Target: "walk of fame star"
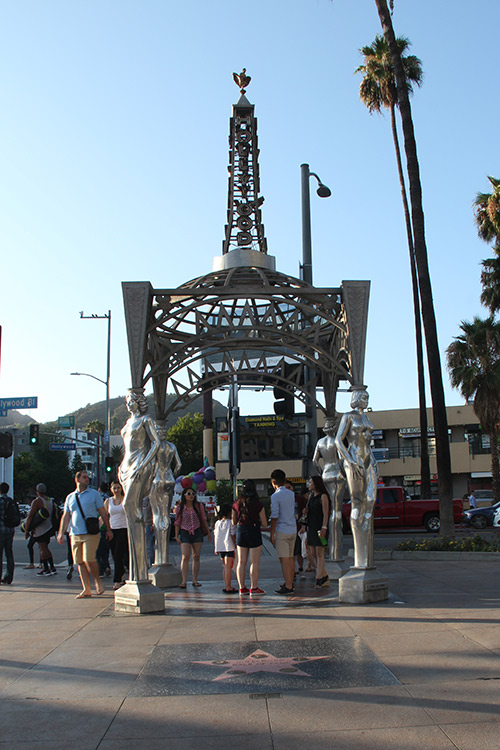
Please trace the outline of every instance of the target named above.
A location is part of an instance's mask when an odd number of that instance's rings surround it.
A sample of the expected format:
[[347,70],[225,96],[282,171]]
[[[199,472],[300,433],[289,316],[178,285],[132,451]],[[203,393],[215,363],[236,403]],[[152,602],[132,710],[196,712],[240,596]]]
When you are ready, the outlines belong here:
[[311,675],[298,668],[295,664],[311,661],[321,660],[330,658],[329,656],[303,657],[292,657],[284,658],[276,657],[264,651],[258,649],[244,659],[235,660],[194,661],[193,664],[198,664],[223,667],[227,667],[226,671],[222,674],[214,678],[212,682],[228,679],[240,675],[261,672],[298,676],[304,676],[311,677]]

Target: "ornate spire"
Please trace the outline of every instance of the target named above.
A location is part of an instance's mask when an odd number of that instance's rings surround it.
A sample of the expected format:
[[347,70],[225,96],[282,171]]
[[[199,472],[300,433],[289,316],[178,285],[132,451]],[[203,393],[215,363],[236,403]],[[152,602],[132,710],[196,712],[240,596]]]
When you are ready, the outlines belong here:
[[245,97],[245,88],[251,80],[244,67],[241,74],[233,73],[233,77],[240,89],[242,94],[237,104],[233,105],[233,115],[230,120],[229,151],[228,222],[225,228],[225,238],[223,242],[223,255],[236,248],[257,250],[267,255],[267,243],[261,218],[260,207],[265,199],[259,196],[260,185],[259,181],[257,123],[254,113],[254,107]]

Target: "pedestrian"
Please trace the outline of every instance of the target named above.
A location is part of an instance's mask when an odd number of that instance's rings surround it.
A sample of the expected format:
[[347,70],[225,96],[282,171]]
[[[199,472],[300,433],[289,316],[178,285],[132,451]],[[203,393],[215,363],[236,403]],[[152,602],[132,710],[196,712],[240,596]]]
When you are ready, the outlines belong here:
[[275,548],[280,561],[284,579],[284,583],[274,592],[280,595],[289,595],[295,593],[293,584],[295,569],[294,551],[297,534],[297,527],[295,513],[295,497],[293,491],[285,487],[286,475],[281,469],[275,469],[271,475],[271,482],[275,491],[271,497],[271,507],[270,540]]
[[207,522],[209,527],[212,532],[215,524],[215,517],[217,505],[213,497],[209,496],[205,502],[205,510],[207,514]]
[[[11,584],[13,580],[15,566],[13,552],[13,541],[15,532],[15,528],[8,526],[6,522],[7,521],[6,514],[8,504],[14,502],[8,495],[9,489],[9,485],[5,482],[0,483],[0,581],[4,584]],[[4,551],[5,555],[7,568],[6,576],[3,578],[3,561]]]
[[[249,595],[258,597],[267,593],[258,587],[260,559],[262,549],[262,542],[261,527],[267,527],[267,521],[264,508],[258,496],[254,481],[250,479],[243,482],[238,500],[232,506],[232,521],[236,528],[236,541],[238,552],[238,557],[236,573],[239,587],[240,596]],[[250,589],[245,586],[246,566],[249,559]]]
[[189,562],[192,555],[192,586],[201,588],[201,584],[198,580],[201,550],[204,536],[208,536],[209,541],[212,537],[208,526],[203,505],[196,500],[195,491],[190,488],[185,488],[181,495],[180,504],[176,506],[175,537],[181,548],[181,582],[178,587],[186,590]]
[[219,513],[219,517],[215,524],[214,531],[214,552],[220,556],[223,566],[223,576],[224,584],[223,593],[230,594],[234,594],[238,593],[237,589],[233,588],[231,580],[232,570],[234,562],[236,545],[236,530],[231,519],[231,508],[230,504],[226,503],[221,505]]
[[[36,575],[43,576],[56,575],[57,573],[49,546],[51,537],[54,533],[53,526],[53,521],[54,501],[46,495],[47,490],[45,483],[37,483],[36,488],[37,497],[32,502],[30,511],[24,525],[25,533],[25,537],[27,540],[32,530],[34,540],[38,545],[40,553],[40,560],[43,567]],[[39,523],[35,522],[40,517],[44,519]]]
[[477,507],[477,503],[475,495],[473,490],[470,495],[469,498],[469,505],[470,509],[474,509]]
[[301,521],[307,503],[307,499],[303,494],[295,492],[293,484],[287,479],[284,486],[287,489],[294,492],[295,504],[295,514],[297,530],[297,534],[294,549],[294,555],[297,566],[297,572],[302,573],[303,569],[304,555],[302,554],[303,538],[303,526]]
[[[110,546],[106,537],[106,528],[101,524],[100,533],[100,537],[98,547],[96,553],[96,557],[99,567],[99,573],[102,578],[104,575],[108,576],[111,574],[111,570],[109,562],[109,558]],[[110,497],[109,488],[107,482],[102,482],[99,487],[99,494],[103,503]]]
[[128,541],[128,533],[127,522],[123,506],[124,492],[121,484],[117,479],[111,483],[110,489],[111,491],[111,497],[105,499],[104,504],[109,516],[110,527],[113,534],[113,538],[109,543],[114,563],[114,568],[113,589],[117,591],[124,583],[123,578],[125,571],[124,560],[129,556]]
[[101,596],[104,592],[104,588],[100,580],[98,564],[96,560],[96,553],[99,542],[99,533],[89,534],[87,528],[87,520],[96,519],[100,516],[106,528],[107,541],[111,541],[113,536],[102,498],[96,490],[89,488],[90,480],[86,470],[81,470],[75,474],[76,490],[67,496],[64,506],[64,510],[56,540],[62,545],[64,542],[65,533],[68,529],[71,540],[71,544],[74,563],[77,564],[82,585],[82,590],[75,598],[80,599],[91,597],[91,575],[94,580],[96,594]]
[[307,505],[307,541],[308,547],[315,559],[316,565],[316,587],[319,588],[329,586],[329,580],[325,566],[325,551],[328,535],[328,524],[330,509],[329,497],[325,486],[321,477],[317,475],[309,478],[309,484],[310,494]]

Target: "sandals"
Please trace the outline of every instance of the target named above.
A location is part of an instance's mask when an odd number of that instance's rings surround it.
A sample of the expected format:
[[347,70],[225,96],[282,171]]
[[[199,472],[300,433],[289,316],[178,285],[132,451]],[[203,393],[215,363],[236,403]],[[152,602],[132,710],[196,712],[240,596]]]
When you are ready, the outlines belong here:
[[182,589],[186,589],[186,584],[182,583],[178,585],[178,588]]
[[91,598],[91,596],[93,595],[82,592],[75,597],[77,599]]
[[193,581],[192,584],[193,587],[201,587],[202,585],[201,583],[197,581]]
[[101,589],[96,590],[96,595],[99,596],[103,595],[105,590],[104,587],[100,588]]

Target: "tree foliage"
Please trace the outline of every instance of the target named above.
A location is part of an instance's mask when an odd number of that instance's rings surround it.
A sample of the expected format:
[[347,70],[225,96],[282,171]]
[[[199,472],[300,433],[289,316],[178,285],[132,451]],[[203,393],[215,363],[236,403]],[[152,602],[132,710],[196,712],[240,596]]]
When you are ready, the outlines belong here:
[[466,400],[473,398],[473,407],[483,429],[490,437],[492,469],[492,483],[495,502],[500,501],[500,492],[498,438],[500,427],[500,323],[495,322],[491,317],[483,320],[475,316],[472,322],[462,322],[460,327],[462,332],[450,345],[447,350],[448,368],[452,385],[459,390]]
[[31,447],[30,451],[22,453],[14,459],[14,484],[16,499],[24,498],[35,495],[36,484],[43,482],[47,487],[48,494],[58,500],[62,500],[75,487],[71,472],[68,467],[68,459],[66,451],[52,451],[48,448],[52,438],[41,433],[38,445]]
[[94,419],[85,425],[84,430],[89,433],[94,433],[103,436],[106,428],[104,422],[98,419]]
[[168,430],[167,439],[176,445],[179,456],[182,462],[182,473],[187,474],[200,468],[203,463],[203,418],[201,413],[196,413],[193,415],[187,415],[180,417],[175,425]]

